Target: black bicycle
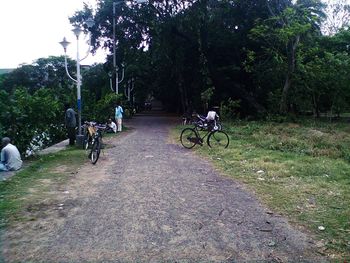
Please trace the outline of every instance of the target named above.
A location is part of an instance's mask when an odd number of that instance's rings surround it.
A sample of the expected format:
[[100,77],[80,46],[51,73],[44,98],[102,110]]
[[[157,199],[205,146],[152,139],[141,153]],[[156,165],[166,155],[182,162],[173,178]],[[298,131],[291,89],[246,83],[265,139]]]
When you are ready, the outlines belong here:
[[86,122],[87,127],[87,131],[85,141],[85,145],[84,146],[87,151],[89,151],[88,157],[90,160],[91,164],[96,164],[98,160],[100,155],[103,142],[102,141],[102,136],[103,132],[106,128],[106,126],[104,125],[97,125],[96,123],[92,122]]
[[200,131],[196,124],[193,128],[189,128],[191,127],[186,128],[181,132],[181,136],[180,137],[181,143],[185,148],[189,149],[193,148],[196,144],[198,144],[202,146],[205,138],[207,137],[207,143],[209,147],[214,148],[227,148],[229,144],[229,136],[224,131],[220,130],[215,130],[211,129],[201,130]]

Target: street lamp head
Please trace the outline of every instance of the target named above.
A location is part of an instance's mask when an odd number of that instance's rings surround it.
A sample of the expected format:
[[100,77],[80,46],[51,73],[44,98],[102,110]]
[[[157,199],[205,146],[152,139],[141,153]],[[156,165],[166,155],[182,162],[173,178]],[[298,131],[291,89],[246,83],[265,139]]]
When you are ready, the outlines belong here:
[[62,46],[64,49],[65,54],[66,52],[67,46],[71,43],[67,41],[65,37],[64,37],[62,41],[60,42],[59,42]]
[[147,2],[149,0],[136,0],[135,2],[138,4],[142,4]]
[[88,18],[85,22],[88,27],[89,28],[93,27],[95,24],[94,20],[90,17],[91,18]]
[[78,39],[80,34],[84,31],[79,27],[81,26],[75,26],[73,30],[72,30],[75,35],[77,38]]

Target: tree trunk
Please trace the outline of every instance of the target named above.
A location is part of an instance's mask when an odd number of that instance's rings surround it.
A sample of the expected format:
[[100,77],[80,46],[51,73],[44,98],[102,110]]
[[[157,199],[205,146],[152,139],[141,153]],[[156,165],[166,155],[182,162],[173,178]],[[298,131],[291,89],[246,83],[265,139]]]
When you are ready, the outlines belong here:
[[296,50],[298,45],[300,41],[300,35],[297,35],[294,40],[295,41],[291,41],[286,45],[286,49],[288,58],[288,67],[285,81],[284,86],[282,92],[280,103],[280,113],[285,115],[288,111],[288,96],[291,86],[292,80],[292,76],[295,70],[296,58]]
[[313,101],[314,115],[314,117],[315,115],[318,120],[320,118],[320,114],[318,102],[318,97],[317,99],[314,93],[313,94]]
[[282,114],[286,114],[288,111],[288,104],[287,100],[288,98],[288,94],[291,84],[290,73],[288,72],[286,77],[284,86],[282,92],[280,104],[280,113]]
[[188,101],[186,89],[183,84],[183,81],[181,76],[179,79],[179,86],[178,84],[179,90],[181,103],[181,107],[182,113],[185,113],[188,107]]

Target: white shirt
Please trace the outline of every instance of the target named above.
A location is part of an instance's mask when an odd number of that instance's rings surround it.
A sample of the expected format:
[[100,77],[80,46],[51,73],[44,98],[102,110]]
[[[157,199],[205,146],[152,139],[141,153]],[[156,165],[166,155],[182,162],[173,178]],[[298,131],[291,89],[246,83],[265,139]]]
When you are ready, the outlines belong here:
[[15,146],[10,143],[9,142],[1,151],[1,162],[5,165],[8,170],[17,170],[21,168],[22,164],[22,162],[20,154],[16,146]]
[[215,119],[217,115],[218,114],[214,111],[209,111],[206,118],[208,121],[212,120],[216,120]]
[[112,121],[109,125],[113,130],[114,134],[115,133],[117,132],[117,128],[116,124]]

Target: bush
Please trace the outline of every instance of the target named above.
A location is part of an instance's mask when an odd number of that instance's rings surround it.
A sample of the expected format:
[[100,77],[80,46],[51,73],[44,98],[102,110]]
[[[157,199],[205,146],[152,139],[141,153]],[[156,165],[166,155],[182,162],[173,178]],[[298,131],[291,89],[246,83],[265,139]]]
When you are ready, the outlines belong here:
[[2,137],[6,136],[10,137],[21,153],[24,154],[27,150],[32,151],[49,145],[64,137],[63,116],[63,105],[57,101],[49,89],[44,89],[37,90],[32,96],[25,88],[19,88],[11,95],[3,91],[0,92],[0,107],[2,108],[2,112],[0,116],[0,123],[6,123],[6,126],[2,126],[0,131]]
[[238,119],[240,116],[239,112],[241,100],[233,100],[230,98],[226,101],[221,103],[221,115],[220,117],[225,120],[231,120]]
[[103,98],[96,103],[95,110],[95,114],[96,115],[92,116],[95,121],[102,123],[106,122],[109,118],[114,118],[115,112],[115,106],[117,102],[121,102],[124,95],[111,93],[110,94],[106,94]]

